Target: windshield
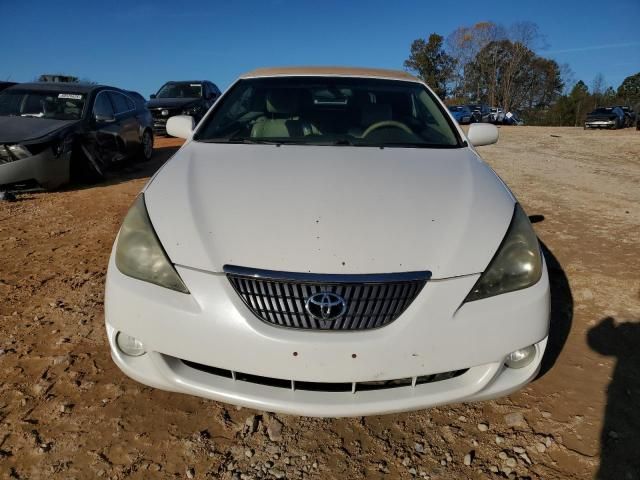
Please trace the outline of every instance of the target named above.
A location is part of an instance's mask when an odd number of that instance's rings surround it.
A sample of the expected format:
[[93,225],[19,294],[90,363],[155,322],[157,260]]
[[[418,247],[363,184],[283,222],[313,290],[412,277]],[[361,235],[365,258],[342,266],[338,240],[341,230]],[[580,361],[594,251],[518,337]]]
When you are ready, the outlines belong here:
[[164,85],[159,91],[156,96],[158,98],[200,98],[202,95],[202,85],[198,83],[180,82],[172,82]]
[[85,102],[85,94],[79,93],[48,91],[34,91],[10,89],[0,93],[0,116],[15,116],[32,117],[61,120],[77,120],[81,118]]
[[212,114],[205,118],[194,136],[195,141],[230,143],[287,143],[305,145],[332,145],[422,147],[448,148],[461,146],[461,142],[448,116],[424,86],[416,82],[340,77],[278,77],[240,80],[221,100]]

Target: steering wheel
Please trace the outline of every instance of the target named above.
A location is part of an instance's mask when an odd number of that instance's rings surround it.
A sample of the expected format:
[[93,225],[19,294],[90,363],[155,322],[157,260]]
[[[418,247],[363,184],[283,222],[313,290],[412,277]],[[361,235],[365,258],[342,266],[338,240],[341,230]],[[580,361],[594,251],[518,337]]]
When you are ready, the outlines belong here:
[[398,121],[390,120],[385,120],[387,121],[382,121],[371,124],[364,132],[361,137],[366,137],[372,132],[381,128],[391,127],[398,128],[404,131],[409,134],[413,134],[410,128],[405,124]]

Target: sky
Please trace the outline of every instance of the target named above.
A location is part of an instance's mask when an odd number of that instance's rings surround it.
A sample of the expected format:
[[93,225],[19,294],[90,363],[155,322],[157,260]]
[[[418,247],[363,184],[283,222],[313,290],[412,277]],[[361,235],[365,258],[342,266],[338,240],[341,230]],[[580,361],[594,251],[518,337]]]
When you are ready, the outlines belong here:
[[468,26],[480,21],[492,21],[506,26],[519,21],[536,22],[544,36],[544,48],[536,50],[542,55],[570,65],[576,80],[582,79],[590,87],[597,73],[602,73],[606,84],[617,88],[625,77],[640,71],[640,0],[618,0],[607,2],[589,0],[531,1],[471,1],[439,2],[424,0],[317,0],[201,1],[193,2],[132,0],[126,1],[58,1],[0,0],[0,16],[3,20],[0,47],[0,80],[32,81],[41,73],[66,73],[105,84],[138,91],[146,97],[168,80],[209,79],[225,90],[240,73],[264,66],[305,65],[345,65],[401,69],[413,40],[435,32],[446,36],[459,26]]

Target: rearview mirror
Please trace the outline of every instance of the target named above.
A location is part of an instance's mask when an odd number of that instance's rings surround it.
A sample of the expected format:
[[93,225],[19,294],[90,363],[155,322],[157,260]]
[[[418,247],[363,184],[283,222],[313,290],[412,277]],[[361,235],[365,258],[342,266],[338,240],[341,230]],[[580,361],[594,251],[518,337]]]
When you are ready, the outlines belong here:
[[495,125],[486,123],[478,123],[470,125],[467,135],[469,142],[475,147],[493,144],[497,142],[499,134],[497,127]]
[[156,98],[156,94],[150,94],[150,99],[154,99]]
[[112,123],[116,120],[114,115],[95,114],[94,117],[96,122],[99,123]]
[[169,135],[180,138],[188,139],[191,135],[193,131],[195,125],[194,118],[190,116],[186,115],[180,115],[176,116],[173,116],[168,119],[166,125],[166,130]]

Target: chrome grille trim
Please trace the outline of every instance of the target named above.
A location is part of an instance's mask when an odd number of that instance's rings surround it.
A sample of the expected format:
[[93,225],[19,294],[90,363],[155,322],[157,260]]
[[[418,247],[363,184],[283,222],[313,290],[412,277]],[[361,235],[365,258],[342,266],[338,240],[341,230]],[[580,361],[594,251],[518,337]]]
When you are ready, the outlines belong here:
[[[276,326],[301,329],[338,331],[353,330],[364,330],[383,327],[397,319],[418,295],[430,277],[430,272],[408,272],[385,274],[352,274],[342,275],[283,272],[253,269],[225,264],[224,270],[233,288],[254,315],[264,322]],[[320,292],[330,292],[342,296],[347,304],[347,312],[342,316],[334,320],[320,320],[311,316],[305,309],[305,302],[311,296]]]

